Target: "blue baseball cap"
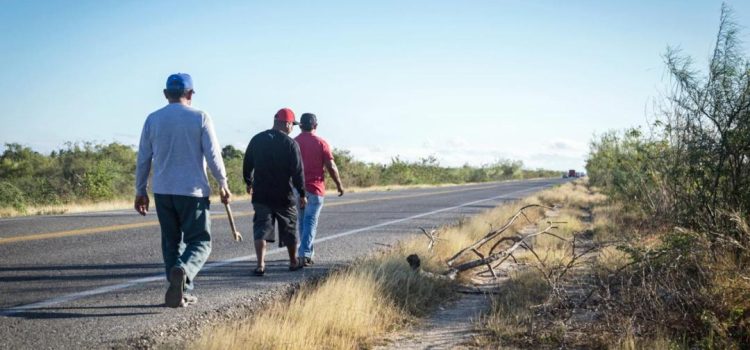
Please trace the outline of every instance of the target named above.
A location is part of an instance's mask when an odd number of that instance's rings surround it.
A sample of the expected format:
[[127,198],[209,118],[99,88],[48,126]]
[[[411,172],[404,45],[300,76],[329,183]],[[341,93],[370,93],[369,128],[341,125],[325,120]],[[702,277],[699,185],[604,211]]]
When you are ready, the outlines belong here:
[[186,73],[177,73],[169,76],[166,82],[166,90],[193,90],[194,88],[192,79],[190,75]]

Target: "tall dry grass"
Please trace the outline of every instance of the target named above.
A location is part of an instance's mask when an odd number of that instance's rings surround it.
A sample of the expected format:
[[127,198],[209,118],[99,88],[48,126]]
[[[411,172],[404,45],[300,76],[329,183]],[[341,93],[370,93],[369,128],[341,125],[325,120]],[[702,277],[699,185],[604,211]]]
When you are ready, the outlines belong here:
[[453,296],[452,284],[448,281],[429,278],[411,269],[405,261],[406,253],[418,245],[414,243],[401,245],[390,251],[377,253],[357,262],[350,267],[334,273],[318,284],[302,286],[290,300],[277,301],[247,322],[223,326],[208,332],[192,346],[196,349],[225,349],[230,348],[289,349],[304,348],[337,349],[354,349],[372,345],[375,340],[384,333],[398,328],[411,319],[424,314],[441,302]]
[[[556,234],[567,240],[573,232],[582,232],[596,248],[588,261],[567,272],[567,278],[555,279],[572,257],[571,247],[554,238],[539,236],[532,245],[538,256],[523,255],[525,265],[535,267],[513,276],[505,287],[490,315],[480,324],[490,334],[480,345],[544,348],[560,347],[626,349],[672,349],[695,348],[718,349],[744,349],[750,342],[750,276],[746,241],[716,232],[718,239],[711,241],[699,232],[667,226],[657,218],[649,218],[627,206],[607,200],[576,183],[560,187],[561,194],[553,191],[538,194],[535,199],[549,204],[564,203],[559,215],[549,220],[566,222]],[[736,231],[750,237],[750,230],[745,219],[735,214]],[[529,294],[540,290],[551,291],[534,299]],[[546,288],[528,287],[541,282]]]
[[512,273],[510,279],[504,283],[499,294],[493,298],[493,307],[490,313],[480,321],[478,327],[487,332],[487,336],[480,339],[478,345],[486,347],[500,347],[504,346],[533,348],[553,346],[564,341],[568,327],[564,322],[545,320],[538,315],[544,314],[555,305],[553,295],[563,294],[566,282],[565,274],[572,275],[581,274],[576,269],[576,260],[572,243],[574,236],[578,240],[593,228],[590,214],[592,208],[604,202],[607,198],[593,191],[582,181],[576,181],[544,191],[524,200],[525,203],[539,203],[558,208],[546,217],[538,217],[534,230],[538,231],[551,225],[556,226],[551,235],[540,235],[533,238],[531,244],[533,251],[524,250],[513,253],[520,264],[516,273]]
[[505,346],[511,346],[518,345],[517,335],[529,332],[533,325],[534,312],[531,307],[542,303],[547,299],[550,292],[548,284],[537,271],[526,270],[513,273],[503,288],[501,293],[492,299],[492,312],[482,318],[482,330],[489,332],[493,339],[492,343],[484,343],[488,348],[493,346],[499,348]]
[[[450,226],[438,228],[438,242],[431,251],[427,249],[427,238],[421,235],[401,242],[391,249],[375,253],[353,263],[350,267],[333,273],[320,283],[303,285],[290,299],[275,302],[249,320],[236,324],[223,325],[207,332],[191,346],[195,349],[226,349],[230,348],[287,349],[311,348],[330,349],[355,349],[372,346],[377,339],[385,333],[403,326],[432,310],[441,303],[455,297],[454,282],[433,278],[411,269],[406,262],[406,257],[411,254],[419,254],[423,270],[440,273],[448,269],[444,262],[455,253],[483,236],[491,229],[499,227],[522,206],[522,202],[511,202]],[[541,217],[541,211],[528,213],[530,219],[534,220]],[[528,224],[520,221],[511,228],[516,230]]]
[[[391,249],[375,253],[353,263],[350,267],[333,273],[320,283],[303,285],[290,299],[275,302],[249,320],[236,324],[224,325],[207,332],[191,347],[197,349],[255,348],[264,349],[293,349],[298,348],[353,349],[370,347],[385,333],[399,328],[427,313],[442,302],[455,297],[454,282],[436,278],[411,270],[405,260],[409,254],[420,255],[423,269],[437,274],[447,271],[445,261],[458,251],[474,242],[492,230],[500,227],[524,205],[542,202],[546,204],[557,201],[579,205],[598,199],[586,198],[577,192],[583,187],[572,184],[564,186],[560,195],[551,190],[526,200],[510,202],[454,224],[437,229],[438,242],[428,251],[428,240],[422,235],[401,242]],[[529,298],[528,303],[536,302],[547,293],[543,285],[527,273],[512,277],[519,283],[501,304],[508,310],[523,310],[513,304],[514,296]],[[532,209],[510,226],[505,235],[515,234],[544,217],[544,209]],[[583,224],[570,210],[557,220],[568,222],[561,224],[560,234],[568,237],[581,228]],[[519,322],[506,320],[497,324],[496,330],[507,327]],[[537,244],[554,246],[558,244],[543,238]],[[526,318],[518,313],[516,321]],[[466,256],[460,262],[476,257]]]
[[370,343],[375,336],[391,329],[405,320],[406,316],[386,294],[378,276],[370,272],[362,271],[336,273],[316,288],[305,286],[288,301],[278,302],[256,316],[252,322],[218,328],[208,333],[192,346],[195,349],[355,349],[364,344]]

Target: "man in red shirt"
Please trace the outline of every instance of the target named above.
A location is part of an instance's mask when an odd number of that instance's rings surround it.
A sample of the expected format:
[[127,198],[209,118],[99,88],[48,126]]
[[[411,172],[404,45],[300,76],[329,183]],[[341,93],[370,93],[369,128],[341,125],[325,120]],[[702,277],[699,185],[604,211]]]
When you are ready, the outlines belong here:
[[325,186],[324,167],[328,172],[336,185],[340,197],[344,192],[340,178],[330,147],[326,141],[315,134],[318,125],[316,116],[311,113],[305,113],[301,116],[300,125],[302,132],[295,139],[300,149],[304,171],[305,189],[307,196],[307,203],[306,207],[299,209],[299,229],[301,238],[298,252],[298,256],[304,267],[312,264],[313,250],[313,241],[316,235],[318,218],[324,202]]

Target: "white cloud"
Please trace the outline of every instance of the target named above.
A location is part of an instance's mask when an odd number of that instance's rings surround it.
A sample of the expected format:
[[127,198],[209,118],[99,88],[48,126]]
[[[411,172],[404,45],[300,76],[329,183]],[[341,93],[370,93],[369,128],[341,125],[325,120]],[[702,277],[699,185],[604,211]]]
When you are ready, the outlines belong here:
[[433,156],[437,158],[441,165],[448,166],[461,166],[465,164],[476,166],[493,163],[502,159],[521,160],[527,168],[541,168],[557,170],[576,169],[582,169],[586,152],[585,143],[567,139],[558,139],[530,148],[524,148],[528,145],[520,145],[507,152],[507,147],[503,148],[485,141],[470,142],[460,138],[447,138],[445,139],[433,139],[423,142],[419,145],[408,147],[397,147],[385,145],[362,147],[344,147],[352,152],[353,156],[357,159],[367,162],[387,164],[395,157],[408,161],[417,161],[422,158]]

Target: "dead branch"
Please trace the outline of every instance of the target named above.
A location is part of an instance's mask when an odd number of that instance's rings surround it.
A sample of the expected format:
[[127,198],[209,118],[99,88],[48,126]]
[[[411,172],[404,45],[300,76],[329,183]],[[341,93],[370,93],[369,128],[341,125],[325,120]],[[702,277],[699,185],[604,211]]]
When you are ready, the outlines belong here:
[[447,272],[446,275],[453,278],[460,272],[475,268],[483,265],[487,265],[504,258],[507,259],[513,251],[520,247],[527,240],[539,235],[548,233],[551,230],[558,227],[550,225],[543,230],[535,233],[528,234],[522,237],[510,247],[507,249],[498,253],[489,255],[483,258],[467,262],[454,267]]
[[521,239],[520,238],[515,236],[512,236],[508,237],[504,237],[498,240],[491,248],[489,252],[490,255],[492,255],[497,247],[502,243],[509,240],[514,242],[514,243],[519,241]]
[[446,261],[448,266],[452,266],[455,261],[465,253],[470,250],[479,248],[496,237],[501,234],[509,228],[515,221],[518,217],[523,216],[528,220],[524,212],[524,210],[535,207],[545,208],[551,210],[556,208],[550,207],[538,204],[531,204],[523,207],[518,210],[504,225],[499,228],[495,230],[491,230],[481,239],[469,246],[463,249],[458,252],[453,256]]
[[[496,273],[495,272],[491,263],[487,263],[486,266],[487,264],[488,269],[492,276],[492,277],[496,279],[497,277]],[[472,249],[472,250],[480,259],[484,259],[485,257],[484,255],[477,250],[476,249]]]
[[428,232],[425,228],[421,227],[418,228],[427,236],[427,237],[430,241],[428,245],[428,251],[432,251],[432,250],[437,239],[437,230],[433,229]]

